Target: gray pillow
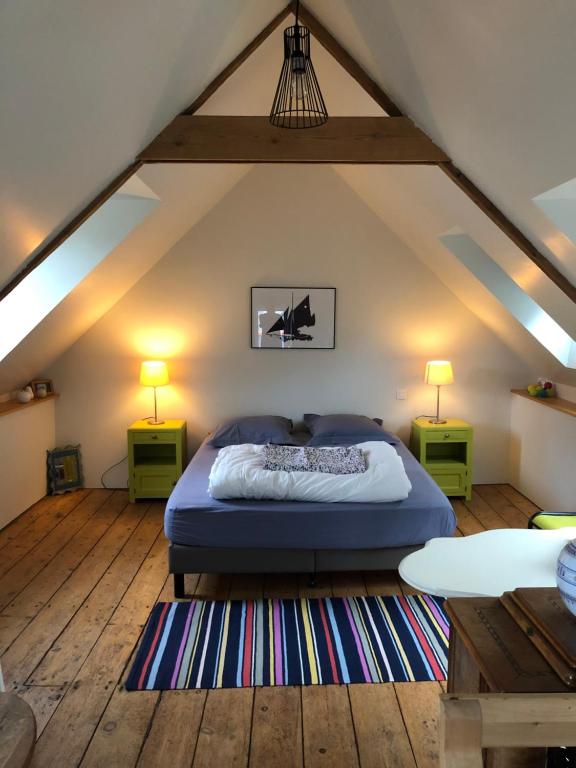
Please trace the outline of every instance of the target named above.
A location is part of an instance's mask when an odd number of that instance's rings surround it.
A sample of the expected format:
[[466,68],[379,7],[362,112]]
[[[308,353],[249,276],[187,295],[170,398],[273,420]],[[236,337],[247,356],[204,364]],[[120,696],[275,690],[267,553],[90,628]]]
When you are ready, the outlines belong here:
[[315,414],[304,414],[304,421],[312,436],[306,445],[311,446],[325,446],[348,445],[368,441],[383,441],[397,445],[398,441],[395,436],[381,428],[381,420],[354,414],[333,414],[322,416]]
[[366,459],[362,450],[354,446],[348,447],[333,447],[325,448],[281,446],[267,444],[264,449],[264,470],[293,472],[297,471],[326,473],[338,475],[363,473],[367,471]]
[[236,445],[248,443],[257,444],[264,444],[271,443],[283,445],[295,445],[296,442],[291,434],[291,430],[293,425],[291,420],[283,417],[270,415],[271,416],[257,416],[232,418],[223,422],[217,427],[208,443],[212,447],[219,448],[231,445]]

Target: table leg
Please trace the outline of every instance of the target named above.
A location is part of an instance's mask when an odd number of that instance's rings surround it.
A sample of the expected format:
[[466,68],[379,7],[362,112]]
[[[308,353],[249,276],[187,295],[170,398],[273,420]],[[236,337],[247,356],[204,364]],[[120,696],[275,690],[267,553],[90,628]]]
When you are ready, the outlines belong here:
[[458,693],[462,694],[471,693],[477,693],[483,690],[481,677],[479,669],[456,630],[452,629],[449,644],[448,673],[447,687],[448,693]]
[[[490,692],[473,658],[455,629],[453,628],[450,634],[447,687],[448,693],[470,694],[484,692]],[[496,748],[498,749],[483,749],[485,768],[544,768],[546,764],[546,749]]]

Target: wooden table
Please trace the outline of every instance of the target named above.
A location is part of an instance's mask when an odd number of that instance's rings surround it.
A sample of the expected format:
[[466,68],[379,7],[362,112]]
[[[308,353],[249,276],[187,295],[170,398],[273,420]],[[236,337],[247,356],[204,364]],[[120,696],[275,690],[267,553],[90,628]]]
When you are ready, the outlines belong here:
[[[451,598],[444,604],[451,621],[448,679],[448,692],[461,694],[484,692],[515,693],[574,693],[574,689],[564,685],[554,671],[515,622],[497,598],[484,597],[480,598]],[[486,765],[490,768],[543,768],[546,763],[546,749],[495,749],[487,750]]]

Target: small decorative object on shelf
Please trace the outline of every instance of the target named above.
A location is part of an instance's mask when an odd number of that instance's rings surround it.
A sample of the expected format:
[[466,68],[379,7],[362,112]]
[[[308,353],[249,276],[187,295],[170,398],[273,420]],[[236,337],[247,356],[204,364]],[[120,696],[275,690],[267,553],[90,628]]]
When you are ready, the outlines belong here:
[[559,554],[557,563],[556,576],[557,585],[562,599],[567,608],[572,614],[576,615],[576,539],[567,542]]
[[556,397],[556,392],[554,383],[542,377],[537,380],[537,383],[528,385],[527,390],[530,395],[538,397]]
[[56,448],[47,452],[47,468],[48,494],[51,495],[63,493],[67,491],[78,489],[83,487],[83,478],[80,451],[80,445],[74,446],[70,445],[62,448]]
[[34,397],[34,392],[30,386],[27,386],[21,390],[17,392],[17,399],[19,403],[25,404],[31,401]]
[[40,399],[44,398],[49,394],[54,394],[53,384],[50,379],[36,379],[38,380],[33,380],[26,386],[31,388],[35,398],[39,398]]

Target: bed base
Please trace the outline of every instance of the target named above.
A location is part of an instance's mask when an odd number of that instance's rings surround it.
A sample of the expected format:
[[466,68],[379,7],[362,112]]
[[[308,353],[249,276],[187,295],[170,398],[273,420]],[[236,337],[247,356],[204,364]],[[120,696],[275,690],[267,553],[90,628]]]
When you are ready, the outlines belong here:
[[342,550],[266,549],[196,547],[170,543],[168,551],[169,572],[174,576],[174,597],[185,598],[184,575],[190,573],[308,573],[313,581],[316,574],[322,572],[397,569],[402,559],[408,555],[422,548],[424,544],[400,547],[374,549]]

